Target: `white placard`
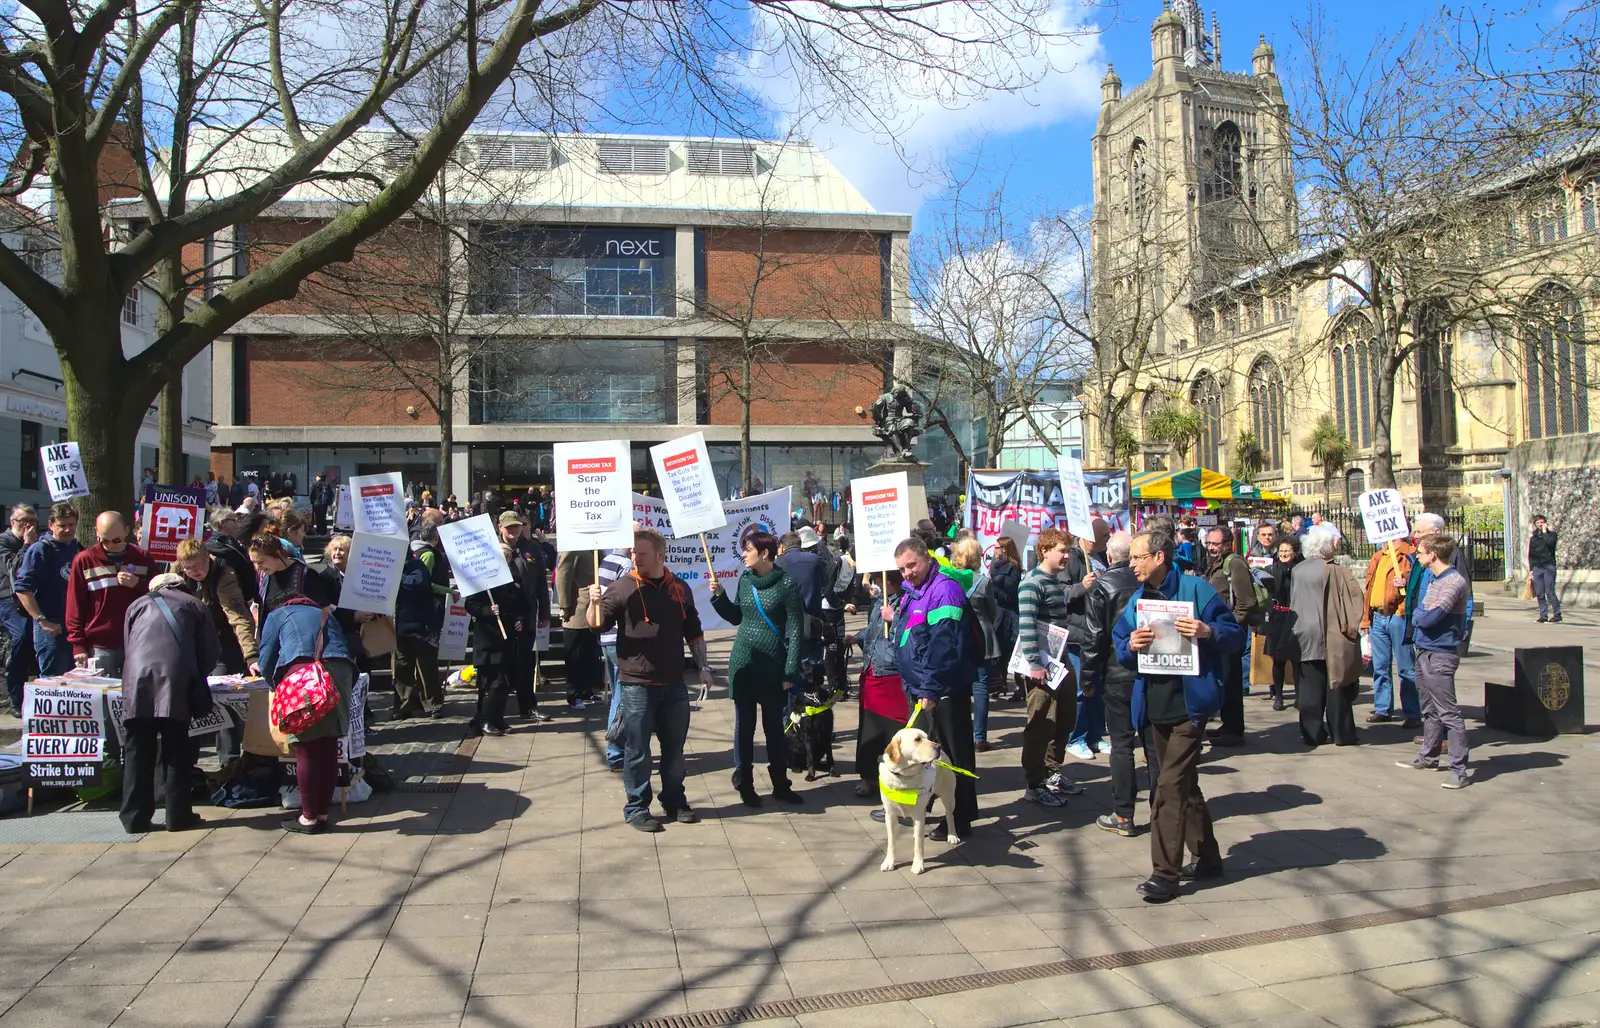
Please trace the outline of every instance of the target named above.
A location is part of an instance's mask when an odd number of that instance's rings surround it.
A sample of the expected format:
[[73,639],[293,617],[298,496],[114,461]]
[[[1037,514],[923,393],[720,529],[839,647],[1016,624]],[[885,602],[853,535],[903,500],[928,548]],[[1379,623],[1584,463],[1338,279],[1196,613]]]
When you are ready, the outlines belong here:
[[1136,628],[1150,627],[1155,631],[1155,638],[1147,649],[1138,653],[1137,669],[1140,674],[1171,676],[1191,676],[1199,674],[1199,656],[1195,640],[1179,634],[1176,627],[1177,618],[1194,618],[1195,608],[1193,602],[1136,599]]
[[1002,522],[998,535],[1002,537],[1010,538],[1016,547],[1018,555],[1026,565],[1028,558],[1028,544],[1031,534],[1029,527],[1017,520],[1008,519]]
[[333,527],[337,529],[353,530],[354,525],[350,486],[341,483],[338,487]]
[[1360,494],[1359,503],[1368,543],[1375,546],[1394,540],[1408,538],[1411,534],[1402,497],[1396,489],[1377,489]]
[[707,452],[703,434],[698,432],[650,448],[650,452],[676,537],[692,536],[724,527],[728,520],[718,495],[718,486]]
[[895,570],[894,548],[911,535],[912,523],[909,482],[905,472],[894,474],[854,479],[851,483],[853,501],[852,506],[857,558],[857,570],[862,573]]
[[387,615],[394,614],[404,565],[409,552],[408,540],[369,534],[357,531],[351,538],[350,551],[337,605],[341,608]]
[[465,607],[459,602],[451,602],[447,605],[441,633],[438,655],[441,660],[461,660],[465,659],[470,629],[470,617]]
[[58,502],[88,496],[90,492],[80,456],[78,442],[68,442],[41,446],[41,455],[52,501]]
[[41,785],[79,787],[98,783],[103,759],[105,698],[103,690],[29,681],[24,687],[22,735],[29,782]]
[[534,648],[536,652],[548,652],[551,645],[551,628],[548,626],[536,628]]
[[370,684],[369,673],[360,673],[352,686],[346,735],[343,740],[344,759],[352,764],[358,762],[366,755],[365,740],[366,731],[365,720],[366,702]]
[[[462,595],[474,595],[485,592],[494,587],[513,583],[514,579],[507,561],[501,549],[501,541],[489,514],[481,514],[464,520],[440,525],[438,531],[458,587]],[[631,545],[632,534],[630,529],[628,537]]]
[[628,441],[624,440],[606,440],[580,443],[557,443],[553,445],[556,528],[564,550],[601,549],[633,546],[633,532],[630,518],[631,460]]
[[1079,538],[1093,539],[1094,534],[1087,487],[1085,483],[1081,461],[1063,452],[1058,457],[1060,480],[1064,511],[1067,519],[1069,532]]
[[[741,556],[743,541],[752,533],[759,530],[781,535],[789,523],[791,489],[786,487],[751,497],[726,501],[724,507],[729,521],[724,527],[707,532],[705,537],[717,578],[730,590],[744,569]],[[666,564],[693,592],[703,629],[730,627],[711,607],[708,587],[710,571],[707,566],[699,537],[677,538],[665,503],[661,498],[632,494],[633,516],[641,527],[654,529],[667,537]]]
[[406,506],[402,477],[398,471],[390,473],[351,477],[350,487],[354,530],[358,533],[407,539]]

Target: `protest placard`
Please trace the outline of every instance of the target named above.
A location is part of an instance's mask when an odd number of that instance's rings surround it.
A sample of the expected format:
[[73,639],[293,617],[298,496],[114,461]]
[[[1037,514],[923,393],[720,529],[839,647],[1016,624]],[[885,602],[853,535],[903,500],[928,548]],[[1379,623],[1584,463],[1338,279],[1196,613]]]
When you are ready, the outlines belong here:
[[90,495],[86,474],[82,466],[78,442],[65,442],[41,447],[42,459],[51,497],[55,503]]
[[905,472],[855,479],[851,483],[858,572],[867,573],[895,569],[894,548],[911,535],[912,523],[909,482]]
[[1196,609],[1192,602],[1136,599],[1136,628],[1151,628],[1156,635],[1149,647],[1138,653],[1137,670],[1141,675],[1190,676],[1199,674],[1198,650],[1194,639],[1180,635],[1175,622],[1180,618],[1193,619]]
[[367,697],[370,686],[370,677],[368,673],[360,673],[352,686],[346,734],[343,747],[345,759],[352,763],[358,763],[366,754],[365,740],[366,736],[365,713]]
[[145,487],[140,544],[154,561],[175,562],[178,544],[186,539],[204,537],[206,501],[204,488],[152,485]]
[[466,609],[460,602],[452,602],[447,605],[441,633],[438,655],[441,660],[461,660],[465,659],[470,627],[470,618]]
[[350,489],[349,485],[341,484],[338,488],[333,527],[339,529],[350,531],[354,528],[354,517]]
[[211,713],[192,718],[189,725],[189,736],[194,737],[212,734],[230,725],[224,704],[215,701]]
[[391,472],[382,474],[355,476],[350,479],[350,491],[354,531],[361,533],[407,539],[406,506],[401,472]]
[[82,787],[99,783],[103,758],[105,697],[102,690],[29,681],[24,687],[23,720],[24,759],[27,765],[30,786]]
[[337,605],[341,608],[387,615],[394,613],[403,567],[408,554],[407,539],[372,535],[357,531],[351,538],[350,551]]
[[631,458],[627,440],[603,440],[578,443],[556,443],[553,447],[556,526],[563,550],[602,549],[632,546],[633,536],[630,520]]
[[438,531],[458,587],[462,595],[473,595],[487,591],[496,586],[512,584],[513,577],[493,522],[488,514],[481,514],[461,521],[440,525]]
[[721,528],[727,524],[727,518],[718,494],[717,482],[710,464],[702,432],[695,433],[652,447],[650,452],[676,537],[691,536]]
[[[787,524],[792,490],[784,488],[750,497],[725,501],[728,524],[705,534],[706,546],[703,551],[699,537],[677,538],[666,504],[661,498],[632,493],[633,517],[640,526],[661,532],[667,539],[666,564],[693,592],[703,628],[729,627],[710,605],[707,587],[712,573],[731,590],[743,568],[741,555],[744,540],[758,530],[780,535]],[[709,550],[713,568],[707,567],[704,555]]]
[[1069,532],[1079,538],[1093,538],[1093,528],[1089,497],[1081,461],[1063,452],[1058,457],[1062,502]]
[[1364,492],[1360,495],[1359,504],[1369,545],[1377,546],[1395,540],[1408,538],[1411,534],[1402,497],[1396,489],[1379,489]]

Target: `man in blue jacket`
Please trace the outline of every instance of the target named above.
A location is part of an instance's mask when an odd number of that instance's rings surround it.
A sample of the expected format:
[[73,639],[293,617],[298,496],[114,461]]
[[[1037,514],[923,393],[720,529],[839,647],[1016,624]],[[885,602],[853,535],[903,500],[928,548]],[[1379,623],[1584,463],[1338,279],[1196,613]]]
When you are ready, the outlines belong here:
[[[950,765],[971,772],[975,766],[972,712],[972,690],[978,659],[973,618],[964,589],[952,578],[942,575],[924,543],[913,536],[897,544],[894,561],[904,577],[896,620],[904,625],[898,644],[899,668],[903,684],[918,709],[918,725],[937,738]],[[978,812],[975,779],[957,773],[954,819],[958,836],[967,838]],[[948,837],[943,819],[929,836],[936,841]]]
[[[1178,896],[1180,881],[1219,876],[1222,869],[1221,855],[1198,779],[1198,764],[1206,721],[1219,713],[1223,698],[1222,675],[1227,659],[1236,659],[1246,637],[1227,606],[1204,578],[1181,574],[1174,565],[1175,542],[1163,532],[1148,532],[1135,536],[1128,559],[1143,587],[1128,603],[1112,632],[1119,663],[1135,672],[1131,708],[1136,730],[1151,725],[1159,768],[1151,819],[1152,875],[1136,888],[1150,902],[1166,902]],[[1140,599],[1189,602],[1197,616],[1176,619],[1177,634],[1194,641],[1198,652],[1198,674],[1190,676],[1148,674],[1138,671],[1138,658],[1156,639],[1155,629],[1138,626],[1137,605]],[[1185,844],[1197,859],[1182,865]]]
[[15,598],[33,621],[33,645],[41,675],[61,675],[74,666],[73,650],[65,631],[65,619],[70,571],[74,559],[84,548],[76,537],[78,515],[71,503],[59,502],[52,506],[48,524],[49,531],[30,546],[25,553],[15,579]]

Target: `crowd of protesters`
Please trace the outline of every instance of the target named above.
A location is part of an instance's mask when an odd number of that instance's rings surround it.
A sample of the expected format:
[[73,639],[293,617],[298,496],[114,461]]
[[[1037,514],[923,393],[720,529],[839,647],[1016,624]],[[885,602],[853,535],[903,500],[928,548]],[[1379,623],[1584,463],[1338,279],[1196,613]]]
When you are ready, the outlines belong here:
[[[1260,524],[1238,545],[1227,525],[1203,530],[1156,516],[1136,536],[1099,521],[1083,539],[1047,527],[1027,562],[1008,538],[986,552],[971,532],[923,522],[895,550],[895,571],[872,580],[856,573],[842,529],[830,543],[817,524],[744,536],[742,573],[699,597],[667,567],[665,539],[641,529],[628,549],[558,552],[545,535],[553,527],[551,495],[539,488],[505,499],[488,490],[467,506],[423,492],[411,507],[411,543],[392,617],[337,608],[350,540],[334,536],[314,569],[303,546],[327,526],[337,484],[320,476],[310,485],[311,517],[294,508],[295,481],[207,481],[209,539],[183,543],[169,572],[137,547],[129,520],[109,510],[96,518],[93,546],[80,543],[75,508],[57,503],[41,527],[32,508],[17,506],[0,541],[8,696],[16,710],[26,678],[82,666],[123,678],[128,735],[123,820],[130,832],[150,829],[159,764],[173,831],[202,823],[187,805],[188,752],[177,741],[203,699],[191,686],[207,674],[261,674],[274,689],[319,661],[337,684],[338,706],[290,737],[302,807],[284,830],[314,835],[327,829],[338,741],[347,731],[355,676],[382,660],[393,668],[396,720],[438,717],[446,701],[438,651],[446,607],[455,596],[438,526],[479,512],[494,518],[512,582],[466,598],[477,687],[471,731],[493,737],[509,731],[508,700],[530,724],[549,719],[537,709],[535,636],[559,620],[568,711],[607,707],[606,764],[623,776],[623,820],[645,833],[665,830],[652,811],[654,745],[666,823],[696,823],[684,784],[690,680],[714,681],[697,603],[708,603],[736,629],[725,673],[734,710],[733,783],[745,806],[765,805],[754,768],[758,722],[772,799],[795,806],[806,801],[790,782],[791,721],[807,693],[830,705],[859,689],[856,796],[877,797],[877,761],[896,729],[911,722],[931,732],[952,765],[969,771],[987,750],[990,709],[1009,698],[1025,702],[1021,750],[1025,801],[1058,809],[1082,790],[1067,762],[1109,757],[1114,804],[1097,825],[1122,837],[1136,834],[1136,749],[1148,766],[1152,875],[1138,887],[1149,901],[1173,899],[1182,882],[1222,871],[1197,769],[1203,747],[1244,745],[1253,639],[1270,666],[1273,709],[1284,710],[1291,686],[1306,746],[1357,744],[1354,704],[1367,633],[1375,678],[1371,724],[1394,720],[1422,730],[1410,768],[1438,770],[1448,756],[1447,789],[1468,784],[1467,743],[1453,680],[1471,614],[1470,567],[1436,515],[1418,515],[1413,539],[1380,549],[1367,565],[1364,587],[1335,557],[1342,539],[1333,524]],[[1175,625],[1199,649],[1199,674],[1169,677],[1137,670],[1155,634],[1137,619],[1138,598],[1188,601],[1195,612]],[[958,777],[954,827],[964,839],[978,813],[975,779]],[[1554,536],[1536,535],[1529,554],[1553,562]],[[846,633],[846,613],[867,613],[865,631]],[[860,677],[848,681],[848,655],[860,649]]]

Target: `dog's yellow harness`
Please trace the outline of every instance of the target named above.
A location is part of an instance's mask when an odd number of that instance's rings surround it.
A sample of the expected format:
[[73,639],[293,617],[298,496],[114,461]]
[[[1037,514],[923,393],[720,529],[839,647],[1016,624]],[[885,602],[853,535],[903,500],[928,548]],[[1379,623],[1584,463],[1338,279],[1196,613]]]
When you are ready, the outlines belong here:
[[[895,788],[889,783],[884,771],[880,769],[880,795],[902,806],[916,806],[919,790]],[[975,779],[979,777],[975,773],[955,766],[942,760],[934,760],[934,766],[949,770],[954,773]],[[910,716],[903,729],[913,726],[922,708],[918,705],[913,705]]]

